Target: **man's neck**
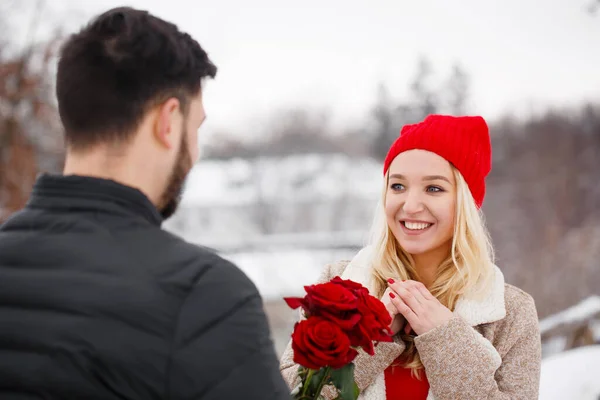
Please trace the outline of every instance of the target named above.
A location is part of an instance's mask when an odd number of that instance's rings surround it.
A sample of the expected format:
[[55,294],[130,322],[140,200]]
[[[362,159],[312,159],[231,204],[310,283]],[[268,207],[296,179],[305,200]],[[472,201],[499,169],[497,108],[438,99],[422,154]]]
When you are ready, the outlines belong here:
[[91,152],[83,155],[77,154],[68,154],[65,161],[63,175],[77,175],[112,180],[118,183],[138,189],[143,193],[155,204],[158,200],[158,196],[153,195],[152,184],[143,176],[136,172],[141,170],[138,168],[127,167],[123,159],[106,155],[101,152]]

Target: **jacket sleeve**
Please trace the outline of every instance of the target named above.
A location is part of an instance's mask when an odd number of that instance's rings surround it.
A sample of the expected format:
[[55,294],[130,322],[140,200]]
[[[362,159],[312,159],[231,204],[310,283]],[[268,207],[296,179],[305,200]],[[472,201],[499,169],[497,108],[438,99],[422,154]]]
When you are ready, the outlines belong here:
[[241,398],[248,399],[290,399],[289,391],[280,374],[278,362],[261,298],[254,284],[234,265],[220,258],[199,277],[197,283],[188,296],[180,312],[172,346],[168,368],[165,398],[175,400],[201,399],[208,400]]
[[497,400],[538,399],[541,358],[541,343],[536,309],[532,297],[523,295],[523,302],[504,328],[503,336],[507,337],[501,347],[505,347],[502,358],[495,347],[477,331],[456,315],[446,324],[415,338],[415,342],[428,378],[431,390],[437,400],[452,399],[492,399]]
[[[381,373],[404,351],[405,345],[401,340],[389,343],[379,343],[375,348],[375,353],[372,357],[361,349],[354,361],[355,367],[355,380],[361,392],[373,382],[377,376]],[[296,388],[300,381],[297,375],[298,365],[293,362],[293,352],[290,339],[282,356],[280,368],[283,376],[290,389]],[[316,283],[323,283],[329,281],[335,276],[340,274],[348,263],[344,262],[342,263],[326,265],[319,278]],[[337,395],[331,387],[326,386],[323,391],[324,396],[326,400],[333,400]]]

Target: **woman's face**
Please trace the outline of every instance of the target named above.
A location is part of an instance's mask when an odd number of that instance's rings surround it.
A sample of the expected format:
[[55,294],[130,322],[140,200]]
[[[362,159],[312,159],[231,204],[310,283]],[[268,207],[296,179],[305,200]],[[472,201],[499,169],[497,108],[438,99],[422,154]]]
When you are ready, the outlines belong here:
[[410,150],[400,154],[393,160],[388,171],[388,182],[386,191],[385,210],[388,225],[402,248],[410,254],[422,256],[432,252],[449,254],[454,228],[456,201],[456,184],[450,164],[443,158],[434,153],[422,150]]

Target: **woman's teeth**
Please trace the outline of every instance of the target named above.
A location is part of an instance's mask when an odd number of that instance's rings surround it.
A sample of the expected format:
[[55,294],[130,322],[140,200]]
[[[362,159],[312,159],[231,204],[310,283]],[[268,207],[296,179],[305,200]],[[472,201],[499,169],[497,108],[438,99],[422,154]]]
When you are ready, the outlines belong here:
[[427,228],[432,225],[430,223],[414,222],[409,222],[405,221],[403,223],[406,228],[412,230],[422,230]]

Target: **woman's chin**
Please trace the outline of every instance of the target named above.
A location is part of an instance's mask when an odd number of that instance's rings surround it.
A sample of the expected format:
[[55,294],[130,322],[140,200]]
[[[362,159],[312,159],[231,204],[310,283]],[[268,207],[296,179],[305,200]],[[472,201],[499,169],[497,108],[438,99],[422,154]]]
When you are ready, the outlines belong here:
[[445,258],[445,256],[450,253],[451,243],[451,239],[445,242],[441,242],[428,240],[421,240],[417,241],[413,240],[406,240],[398,241],[402,249],[406,252],[412,256],[418,256],[438,254],[443,254]]
[[412,256],[416,256],[420,255],[425,254],[431,251],[431,247],[423,245],[422,246],[416,245],[413,243],[405,245],[404,246],[401,242],[401,247],[408,253]]
[[412,255],[422,255],[433,251],[440,247],[441,243],[435,240],[431,240],[431,237],[427,238],[428,237],[419,238],[411,237],[407,237],[398,241],[401,247],[408,253]]

